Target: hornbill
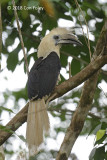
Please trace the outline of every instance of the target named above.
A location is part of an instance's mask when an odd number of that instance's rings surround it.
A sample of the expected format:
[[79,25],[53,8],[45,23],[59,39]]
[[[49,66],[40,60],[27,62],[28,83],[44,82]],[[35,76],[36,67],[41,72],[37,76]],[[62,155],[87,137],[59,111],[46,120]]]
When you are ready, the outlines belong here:
[[38,48],[38,50],[37,54],[38,58],[31,69],[28,78],[28,83],[27,85],[28,91],[29,105],[27,119],[27,125],[26,138],[29,149],[29,154],[32,155],[36,154],[38,148],[43,141],[43,134],[48,132],[49,130],[49,120],[46,106],[45,101],[47,97],[51,94],[54,88],[57,83],[59,74],[60,74],[61,65],[60,60],[60,49],[63,43],[64,44],[72,44],[81,45],[81,43],[70,31],[65,28],[58,28],[60,27],[53,29],[50,33],[43,38]]

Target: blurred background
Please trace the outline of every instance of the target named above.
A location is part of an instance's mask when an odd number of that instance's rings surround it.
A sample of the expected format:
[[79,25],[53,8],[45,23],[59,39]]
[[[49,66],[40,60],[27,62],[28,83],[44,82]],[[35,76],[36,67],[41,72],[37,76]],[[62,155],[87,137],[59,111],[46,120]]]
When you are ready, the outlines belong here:
[[[77,35],[79,39],[83,44],[83,47],[75,46],[64,46],[61,50],[61,63],[62,67],[61,72],[61,83],[69,78],[69,61],[71,64],[71,75],[73,76],[89,64],[90,60],[90,55],[93,54],[94,50],[102,28],[107,17],[107,0],[37,0],[15,0],[16,8],[13,8],[12,1],[6,0],[0,0],[1,5],[2,25],[2,46],[0,58],[1,63],[0,82],[0,129],[3,129],[3,125],[9,122],[28,101],[26,84],[27,86],[27,75],[23,55],[22,49],[17,28],[17,25],[14,14],[14,9],[16,9],[18,14],[21,29],[26,53],[29,66],[29,70],[37,58],[37,48],[42,38],[52,29],[58,26],[61,27],[68,27],[72,29],[73,33]],[[106,132],[107,124],[107,64],[102,69],[99,77],[97,86],[91,111],[91,114],[88,115],[83,129],[73,148],[72,152],[68,160],[106,160],[107,158],[107,130]],[[51,130],[50,131],[50,135],[45,138],[45,142],[41,147],[41,152],[31,160],[54,160],[62,142],[67,128],[69,125],[80,98],[83,84],[81,85],[59,98],[50,103],[50,109],[49,114]],[[4,144],[5,156],[6,160],[28,160],[28,151],[25,142],[26,124],[25,122]],[[88,38],[89,38],[90,48],[89,50]]]

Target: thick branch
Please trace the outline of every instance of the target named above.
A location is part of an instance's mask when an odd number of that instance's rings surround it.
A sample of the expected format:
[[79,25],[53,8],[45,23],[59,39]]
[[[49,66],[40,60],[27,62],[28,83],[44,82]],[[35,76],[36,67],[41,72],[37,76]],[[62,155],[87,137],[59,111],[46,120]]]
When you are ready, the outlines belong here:
[[[99,56],[96,60],[92,62],[80,72],[74,76],[72,77],[68,80],[64,82],[60,85],[56,87],[53,94],[57,95],[54,98],[54,99],[59,97],[66,93],[72,89],[76,87],[86,80],[97,71],[105,64],[107,63],[107,55],[101,55],[103,56]],[[13,131],[17,130],[25,121],[26,123],[27,116],[28,106],[28,102],[25,107],[15,116],[14,117],[6,126]],[[12,134],[12,132],[0,131],[0,145],[4,143]]]
[[66,132],[64,140],[61,146],[60,150],[56,159],[57,160],[67,160],[71,152],[71,150],[77,138],[82,130],[85,120],[89,110],[90,110],[94,94],[96,87],[98,75],[98,72],[94,74],[90,79],[85,82],[80,101],[76,111],[75,112],[72,118],[72,119],[71,123]]
[[[94,95],[97,83],[97,79],[98,79],[99,72],[97,72],[85,82],[82,93],[80,100],[80,101],[76,110],[72,118],[72,120],[69,127],[68,128],[65,135],[63,142],[61,146],[58,154],[56,160],[67,160],[70,154],[74,144],[79,135],[83,128],[85,120],[87,116],[89,111],[91,108]],[[96,50],[94,54],[94,60],[96,57],[96,55],[103,54],[107,54],[107,24],[106,22],[103,28],[99,39],[97,43]]]

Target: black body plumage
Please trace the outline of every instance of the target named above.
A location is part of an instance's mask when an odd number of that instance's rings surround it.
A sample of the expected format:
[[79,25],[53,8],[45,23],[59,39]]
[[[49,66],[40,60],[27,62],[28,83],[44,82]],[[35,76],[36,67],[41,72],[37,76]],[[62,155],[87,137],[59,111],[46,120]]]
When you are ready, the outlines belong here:
[[58,76],[60,72],[61,67],[60,60],[57,54],[58,53],[52,52],[47,56],[47,57],[43,59],[43,57],[41,57],[35,61],[35,62],[32,68],[31,69],[31,70],[28,77],[28,95],[29,99],[37,100],[38,99],[50,94],[53,90],[57,82]]

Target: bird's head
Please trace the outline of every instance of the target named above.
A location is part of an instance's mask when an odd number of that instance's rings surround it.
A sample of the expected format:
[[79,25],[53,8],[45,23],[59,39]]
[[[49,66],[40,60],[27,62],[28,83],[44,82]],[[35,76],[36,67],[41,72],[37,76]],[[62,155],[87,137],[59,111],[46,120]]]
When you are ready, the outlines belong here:
[[38,58],[40,57],[44,57],[44,58],[48,56],[52,51],[56,52],[58,55],[59,57],[60,55],[60,49],[63,43],[64,44],[71,44],[82,45],[82,43],[71,33],[72,32],[68,30],[65,28],[61,28],[59,27],[52,30],[52,31],[43,38],[38,48],[38,54],[37,52]]

